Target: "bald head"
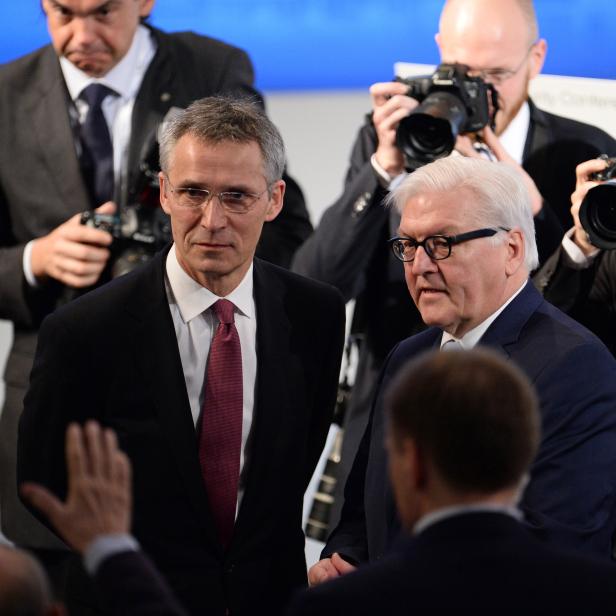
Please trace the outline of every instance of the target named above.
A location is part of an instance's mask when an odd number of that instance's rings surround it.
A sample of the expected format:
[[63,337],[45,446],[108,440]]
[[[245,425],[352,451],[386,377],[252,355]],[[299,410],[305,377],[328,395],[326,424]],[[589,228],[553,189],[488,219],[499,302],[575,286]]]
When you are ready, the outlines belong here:
[[48,580],[40,564],[32,557],[22,550],[7,546],[0,546],[0,615],[5,616],[45,616],[54,613]]
[[484,76],[499,74],[502,78],[492,81],[498,94],[499,109],[496,115],[496,134],[501,134],[516,115],[528,97],[529,81],[541,72],[547,48],[546,41],[538,39],[538,26],[532,0],[447,0],[442,11],[436,38],[443,62],[464,64],[469,67],[472,73]]
[[532,0],[447,0],[443,8],[439,23],[439,29],[441,33],[462,35],[469,34],[472,30],[474,36],[481,36],[487,41],[502,41],[506,39],[508,34],[513,38],[517,38],[521,35],[524,43],[529,47],[538,37],[538,28],[535,10]]

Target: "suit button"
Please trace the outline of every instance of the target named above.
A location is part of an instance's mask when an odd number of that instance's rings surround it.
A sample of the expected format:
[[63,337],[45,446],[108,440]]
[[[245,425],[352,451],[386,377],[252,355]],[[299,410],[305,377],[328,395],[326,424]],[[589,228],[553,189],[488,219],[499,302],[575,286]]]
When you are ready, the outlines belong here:
[[232,563],[226,566],[225,572],[228,574],[232,574],[234,571],[235,565]]

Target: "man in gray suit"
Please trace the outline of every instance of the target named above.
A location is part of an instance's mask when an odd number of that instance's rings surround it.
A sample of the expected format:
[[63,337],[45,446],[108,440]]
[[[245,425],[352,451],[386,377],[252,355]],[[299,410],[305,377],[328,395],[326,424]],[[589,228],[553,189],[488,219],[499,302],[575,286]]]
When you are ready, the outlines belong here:
[[[80,224],[82,212],[96,208],[101,213],[110,214],[144,198],[143,163],[157,163],[156,131],[162,120],[172,108],[183,108],[196,99],[216,93],[229,92],[259,97],[253,88],[253,66],[244,51],[213,39],[189,33],[167,34],[144,24],[156,0],[42,0],[52,44],[0,68],[0,125],[3,136],[0,145],[0,318],[13,321],[15,334],[5,373],[6,399],[0,423],[0,494],[2,532],[15,543],[34,549],[55,578],[54,564],[63,561],[63,546],[20,505],[15,487],[15,455],[17,426],[37,340],[38,327],[42,319],[70,297],[106,279],[113,240],[108,232]],[[283,213],[265,228],[256,254],[284,266],[311,228],[300,188],[285,175],[287,189]],[[83,99],[83,90],[93,85],[107,87],[109,92],[99,105],[112,149],[110,161],[113,191],[104,198],[96,188],[84,130],[96,105]],[[92,374],[92,386],[96,387],[96,375]]]

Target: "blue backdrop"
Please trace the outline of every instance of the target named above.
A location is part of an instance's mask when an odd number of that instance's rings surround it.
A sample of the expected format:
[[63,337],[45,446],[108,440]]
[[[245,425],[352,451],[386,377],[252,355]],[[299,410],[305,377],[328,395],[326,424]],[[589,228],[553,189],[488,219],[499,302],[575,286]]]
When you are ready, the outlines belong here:
[[[392,63],[397,60],[425,63],[438,63],[438,56],[433,37],[443,0],[158,0],[151,18],[153,24],[167,30],[191,30],[217,37],[242,47],[250,53],[256,67],[258,88],[265,90],[295,90],[364,88],[372,82],[392,78]],[[542,36],[548,40],[549,49],[544,73],[607,78],[616,78],[616,2],[612,0],[535,0]],[[48,39],[45,21],[37,0],[1,0],[0,5],[0,62],[11,60],[46,43]]]

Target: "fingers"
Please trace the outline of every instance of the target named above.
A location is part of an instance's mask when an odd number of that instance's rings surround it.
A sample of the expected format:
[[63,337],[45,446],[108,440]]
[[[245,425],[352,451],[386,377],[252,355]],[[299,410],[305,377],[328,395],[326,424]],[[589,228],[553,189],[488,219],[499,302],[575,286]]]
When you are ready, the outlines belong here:
[[402,83],[393,81],[391,82],[381,82],[373,84],[370,88],[370,93],[373,102],[373,106],[377,107],[386,103],[392,96],[399,95],[405,95],[408,90],[408,86]]
[[332,555],[331,562],[332,564],[340,575],[346,574],[356,570],[357,567],[351,564],[347,561],[342,558],[337,552]]
[[311,567],[308,573],[309,586],[314,586],[335,578],[339,577],[339,573],[332,563],[331,559],[327,558],[320,561]]
[[508,153],[505,149],[502,144],[488,124],[482,130],[481,134],[483,142],[489,147],[498,161],[508,162],[512,162],[513,158]]
[[115,213],[117,208],[116,204],[112,201],[108,201],[103,204],[94,210],[98,213],[101,214],[113,214]]
[[63,503],[44,487],[34,483],[25,483],[20,486],[20,491],[23,497],[48,518],[51,522],[55,524],[57,520],[61,518],[63,513],[64,507]]
[[66,460],[68,475],[69,495],[75,491],[77,485],[85,479],[89,474],[89,464],[86,455],[83,432],[79,425],[73,423],[68,426],[66,434]]
[[98,423],[93,421],[88,421],[85,425],[84,429],[86,448],[85,452],[88,463],[89,471],[91,476],[96,479],[109,476],[106,472],[109,467],[109,462],[105,460],[106,448],[104,441],[105,437]]
[[600,159],[593,159],[580,163],[576,168],[576,181],[578,185],[581,185],[591,181],[590,175],[604,169],[607,167],[607,161]]

